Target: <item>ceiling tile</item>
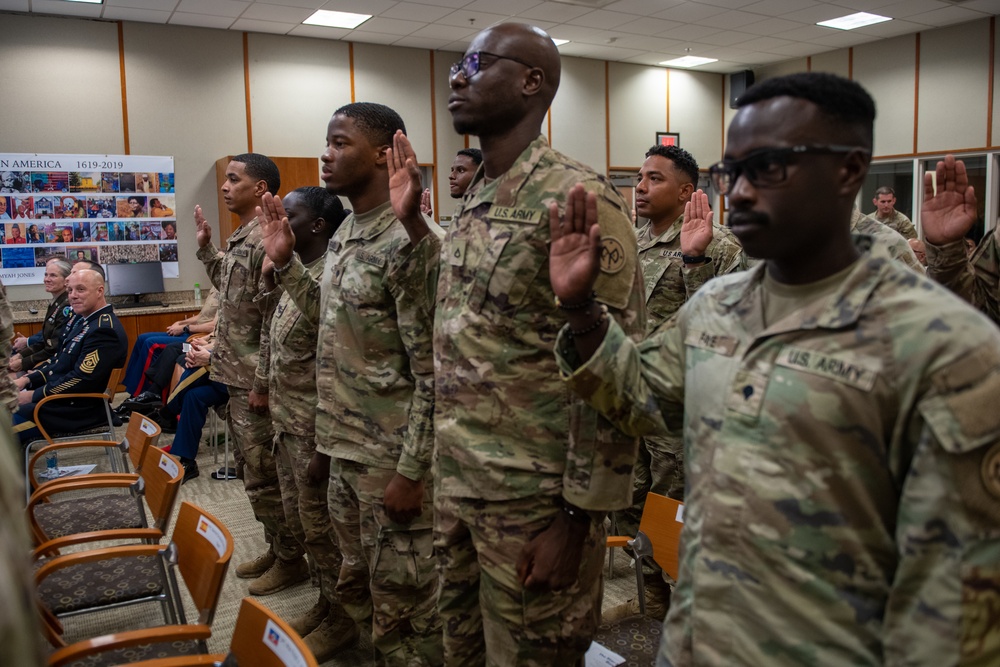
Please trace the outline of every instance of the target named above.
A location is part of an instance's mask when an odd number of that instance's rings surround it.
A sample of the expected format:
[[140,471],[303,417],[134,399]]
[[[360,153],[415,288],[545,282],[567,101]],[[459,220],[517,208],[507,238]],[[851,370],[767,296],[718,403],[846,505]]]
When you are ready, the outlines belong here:
[[440,39],[421,38],[411,35],[403,37],[392,43],[395,46],[419,49],[436,50],[440,44]]
[[359,30],[350,31],[346,41],[380,44],[392,44],[401,38],[401,35],[395,35],[387,33],[381,33]]
[[0,10],[6,11],[25,12],[29,12],[29,0],[0,0]]
[[352,31],[344,29],[322,26],[298,25],[287,34],[296,36],[336,40],[343,39]]
[[413,32],[410,36],[433,39],[439,40],[436,48],[440,48],[442,44],[458,39],[463,39],[467,38],[471,39],[478,31],[471,29],[460,28],[452,26],[444,26],[429,24]]
[[754,3],[760,0],[698,0],[698,1],[708,5],[721,7],[727,9],[738,9]]
[[239,0],[182,0],[176,9],[179,11],[225,17],[237,17],[241,15],[251,3]]
[[908,20],[918,23],[933,26],[942,26],[975,20],[984,17],[980,13],[957,6],[952,6],[919,14],[908,17]]
[[466,28],[471,27],[477,30],[482,30],[496,23],[502,22],[509,18],[507,15],[478,12],[474,12],[463,10],[454,11],[436,22],[446,25],[451,25]]
[[816,6],[821,3],[812,0],[762,0],[740,8],[744,11],[775,17],[781,16],[790,12]]
[[635,20],[634,16],[630,15],[602,10],[598,10],[584,14],[569,20],[565,22],[569,24],[595,28],[612,29],[618,26]]
[[617,26],[615,29],[622,32],[651,36],[660,34],[674,28],[679,27],[683,24],[657,19],[645,18]]
[[107,6],[104,10],[102,17],[106,19],[117,20],[165,24],[171,16],[172,12],[143,9],[139,9],[127,7]]
[[653,17],[689,23],[695,23],[706,17],[716,15],[725,11],[724,8],[692,2],[687,2],[653,14]]
[[410,34],[416,30],[426,25],[426,23],[411,21],[405,21],[396,19],[384,18],[378,16],[364,22],[359,28],[366,32],[378,33],[396,35],[402,36]]
[[313,14],[314,10],[306,8],[291,7],[255,2],[240,17],[244,19],[279,22],[283,23],[298,24]]
[[741,26],[740,30],[759,35],[768,36],[772,36],[781,31],[790,30],[801,27],[807,27],[804,24],[792,21],[788,21],[781,19],[774,18]]
[[299,24],[277,22],[252,19],[244,19],[242,18],[235,21],[231,27],[232,30],[279,34],[286,34]]
[[173,11],[179,3],[179,0],[104,0],[105,7],[117,6],[131,8],[156,10],[167,11]]
[[773,36],[791,40],[807,42],[822,37],[829,35],[833,29],[812,24],[798,24],[800,27],[789,30],[776,33]]
[[470,11],[497,12],[499,10],[515,15],[528,10],[534,7],[546,4],[538,0],[505,0],[501,3],[494,0],[476,0],[464,6],[463,10]]
[[175,12],[167,23],[172,24],[221,29],[226,29],[233,23],[235,19],[228,17],[212,16],[205,14],[198,14],[183,12]]
[[328,0],[266,0],[267,4],[281,5],[291,7],[304,8],[314,10],[319,8]]
[[395,0],[328,0],[319,9],[365,14],[376,15],[396,5]]
[[753,14],[741,11],[731,11],[704,18],[699,24],[722,29],[729,29],[741,27],[750,24],[760,22],[764,17],[758,14]]
[[102,5],[67,2],[60,0],[34,0],[31,6],[32,12],[39,13],[74,16],[78,17],[99,18],[103,9]]
[[721,32],[718,28],[698,25],[692,25],[688,24],[677,27],[664,32],[661,36],[663,37],[682,40],[697,40],[700,38]]
[[894,18],[903,18],[942,7],[940,0],[905,0],[879,8],[878,13],[882,15]]
[[564,23],[590,12],[591,8],[564,4],[553,2],[545,2],[540,4],[536,4],[533,8],[517,12],[519,16],[529,19],[536,19],[554,21],[560,23]]
[[643,16],[647,16],[671,7],[683,4],[684,0],[621,0],[606,6],[604,10],[615,12],[623,12]]
[[412,3],[400,3],[378,14],[380,17],[425,22],[433,22],[451,13],[454,10],[446,7],[439,7],[427,5],[419,5]]
[[971,0],[963,4],[964,8],[971,10],[983,12],[991,15],[1000,14],[1000,0]]
[[754,39],[759,36],[748,33],[744,33],[736,31],[722,31],[700,37],[694,41],[701,43],[722,46],[733,46]]

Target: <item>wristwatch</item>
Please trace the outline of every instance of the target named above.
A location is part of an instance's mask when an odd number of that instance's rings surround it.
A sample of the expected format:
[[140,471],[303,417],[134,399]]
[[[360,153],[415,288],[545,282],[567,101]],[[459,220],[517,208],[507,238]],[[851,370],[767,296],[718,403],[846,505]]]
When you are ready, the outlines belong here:
[[183,328],[183,332],[185,335],[189,335],[191,333],[190,331],[190,327],[189,325],[185,325]]

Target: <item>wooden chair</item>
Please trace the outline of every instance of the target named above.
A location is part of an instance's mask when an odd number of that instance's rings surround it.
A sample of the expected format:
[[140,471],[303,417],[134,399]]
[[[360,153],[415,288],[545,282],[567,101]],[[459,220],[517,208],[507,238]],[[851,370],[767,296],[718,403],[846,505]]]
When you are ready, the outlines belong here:
[[[111,475],[128,475],[137,480],[148,446],[156,444],[162,431],[156,422],[142,415],[137,415],[130,421],[123,440],[118,445],[135,473],[128,473],[127,469],[122,473],[111,473]],[[36,472],[40,462],[44,460],[50,452],[55,451],[60,453],[91,448],[107,448],[107,440],[72,440],[46,445],[33,454],[28,463],[29,477],[27,481],[32,493],[40,488],[61,484],[81,478],[78,477],[67,477],[52,479],[40,479]],[[108,477],[107,473],[92,473],[86,478],[93,479],[99,476]]]
[[[89,440],[110,441],[117,441],[112,413],[111,404],[124,373],[124,367],[112,369],[105,391],[98,393],[78,393],[58,394],[44,397],[35,405],[33,420],[44,439],[33,441],[24,446],[26,493],[30,495],[31,487],[26,481],[31,479],[30,456],[32,449],[37,443],[44,442],[50,445],[63,442],[81,439],[81,436],[87,436]],[[102,399],[105,416],[105,421],[96,427],[84,429],[76,433],[49,434],[42,424],[40,417],[40,410],[43,406],[56,401],[83,398]],[[127,461],[123,452],[119,450],[117,444],[110,444],[105,446],[112,472],[127,472]]]
[[[127,539],[118,537],[118,531],[126,530],[131,538],[137,537],[147,544],[156,544],[165,534],[183,478],[183,469],[178,460],[154,445],[148,448],[147,463],[142,467],[137,479],[133,474],[112,474],[68,480],[61,484],[44,485],[33,494],[26,509],[27,518],[40,555],[48,557],[53,551],[45,546],[50,541],[74,534],[108,532],[107,540]],[[96,490],[100,493],[51,502],[53,497],[63,493]],[[147,505],[153,521],[149,526],[146,512]],[[127,495],[115,491],[119,489],[129,489]]]
[[678,575],[680,537],[683,524],[683,503],[652,492],[647,495],[637,535],[633,538],[626,536],[608,536],[607,541],[607,548],[630,546],[637,559],[635,566],[640,611],[645,615],[645,586],[641,564],[643,558],[652,558],[667,574],[676,579]]
[[[47,614],[46,624],[50,630],[46,636],[62,644],[59,634],[59,618],[154,600],[161,603],[165,625],[185,625],[187,621],[177,579],[178,571],[198,612],[198,624],[211,625],[234,547],[233,536],[213,515],[187,501],[181,503],[171,542],[167,545],[127,544],[62,555],[42,561],[35,572],[36,593]],[[94,539],[92,534],[70,536],[51,541],[49,549],[84,544]],[[116,582],[114,588],[107,585],[109,580]],[[52,658],[62,654],[58,650]]]
[[[226,664],[236,667],[318,667],[318,663],[301,638],[286,622],[261,603],[251,598],[244,598],[241,604],[228,654],[177,656],[130,662],[133,667],[188,667]],[[94,649],[106,650],[108,646],[120,649],[143,645],[155,641],[183,641],[183,637],[202,642],[209,636],[209,627],[200,625],[179,627],[180,634],[172,635],[163,627],[153,640],[143,636],[148,630],[120,634],[92,640]],[[48,663],[49,667],[60,667],[96,653],[81,643],[53,653]],[[109,665],[122,663],[104,662]]]

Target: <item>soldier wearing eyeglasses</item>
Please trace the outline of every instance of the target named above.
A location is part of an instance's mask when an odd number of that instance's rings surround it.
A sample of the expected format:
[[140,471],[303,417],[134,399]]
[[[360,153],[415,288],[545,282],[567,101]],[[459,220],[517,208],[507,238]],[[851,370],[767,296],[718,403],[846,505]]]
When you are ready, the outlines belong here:
[[[434,330],[435,404],[435,547],[442,561],[440,602],[446,665],[575,665],[585,654],[600,618],[605,512],[631,504],[631,473],[637,443],[573,398],[560,383],[552,349],[562,319],[547,277],[550,207],[562,211],[568,190],[576,183],[594,195],[594,212],[605,239],[594,294],[630,335],[642,335],[645,322],[635,237],[627,206],[608,179],[551,148],[539,130],[560,81],[560,55],[548,34],[523,24],[499,24],[475,36],[462,60],[451,68],[449,106],[456,131],[478,135],[484,160],[443,241]],[[579,299],[560,304],[567,311],[586,305]]]
[[[808,73],[766,80],[747,91],[729,129],[725,159],[710,170],[718,188],[729,195],[731,228],[749,254],[764,260],[752,270],[711,281],[680,310],[676,323],[637,345],[597,306],[570,313],[556,348],[570,387],[624,430],[639,435],[662,427],[666,415],[683,414],[687,489],[679,576],[656,665],[761,665],[1000,664],[1000,635],[993,617],[1000,586],[1000,413],[982,407],[1000,392],[1000,337],[987,319],[934,283],[886,258],[861,251],[850,233],[851,208],[869,168],[875,104],[857,83],[827,74]],[[598,268],[598,234],[589,213],[590,198],[576,188],[563,218],[552,223],[551,276],[555,293],[566,302],[585,299]],[[957,179],[939,166],[937,197],[927,187],[924,219],[950,219],[967,209],[953,187]]]

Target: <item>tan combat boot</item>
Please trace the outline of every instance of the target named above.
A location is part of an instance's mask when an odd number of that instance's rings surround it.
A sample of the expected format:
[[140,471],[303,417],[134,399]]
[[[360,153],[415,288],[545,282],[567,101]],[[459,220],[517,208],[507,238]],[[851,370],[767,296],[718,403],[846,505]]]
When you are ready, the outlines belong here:
[[341,652],[354,646],[358,640],[360,633],[357,623],[351,618],[339,610],[328,615],[318,627],[304,637],[305,643],[315,657],[318,663],[325,662]]
[[275,554],[269,549],[267,551],[254,559],[243,563],[237,566],[235,571],[237,578],[252,579],[259,577],[269,570],[275,562],[276,558]]
[[272,567],[249,585],[248,592],[252,595],[261,596],[273,594],[299,583],[310,580],[310,574],[307,561],[301,557],[293,561],[288,562],[276,559]]
[[321,592],[318,599],[311,609],[299,616],[289,621],[288,624],[300,637],[304,637],[318,627],[324,620],[330,612],[330,602]]

